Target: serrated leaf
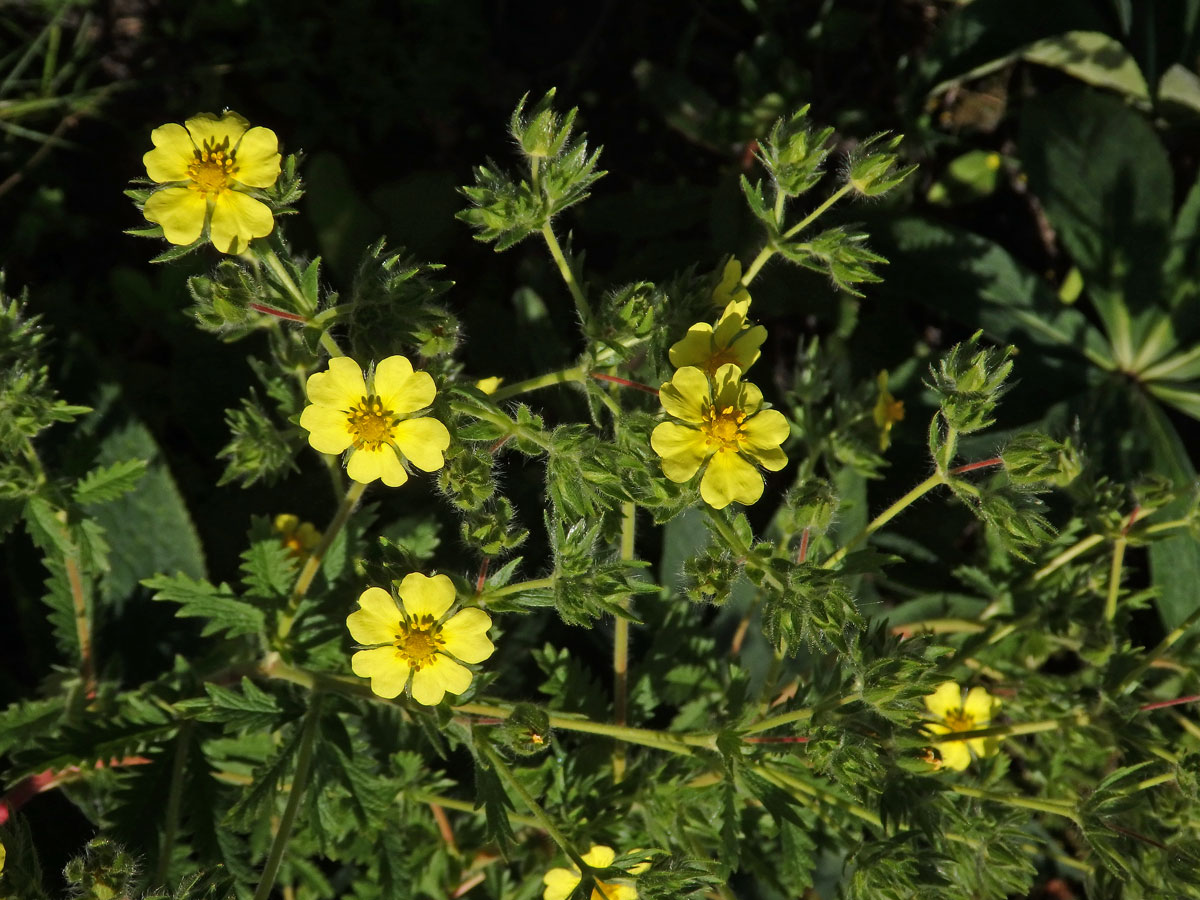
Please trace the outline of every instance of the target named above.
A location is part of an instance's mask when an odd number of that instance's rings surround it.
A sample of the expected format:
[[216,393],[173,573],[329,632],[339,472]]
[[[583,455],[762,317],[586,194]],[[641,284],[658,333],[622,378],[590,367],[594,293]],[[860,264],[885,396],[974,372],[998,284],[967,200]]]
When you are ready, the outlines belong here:
[[181,573],[173,576],[160,575],[143,580],[141,584],[156,592],[151,599],[181,604],[175,616],[181,618],[193,617],[207,619],[202,636],[224,632],[230,637],[259,633],[265,626],[265,616],[258,607],[238,600],[227,584],[215,586],[204,580],[196,580]]
[[75,502],[84,506],[95,503],[104,503],[117,499],[135,488],[146,471],[147,461],[140,459],[130,459],[93,469],[77,482],[74,491]]

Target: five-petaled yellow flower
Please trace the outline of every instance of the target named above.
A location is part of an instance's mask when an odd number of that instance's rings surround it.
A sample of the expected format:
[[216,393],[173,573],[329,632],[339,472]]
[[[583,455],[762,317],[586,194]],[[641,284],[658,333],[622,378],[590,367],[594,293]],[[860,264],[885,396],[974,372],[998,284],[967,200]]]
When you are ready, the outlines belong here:
[[150,136],[155,148],[142,157],[148,174],[154,182],[177,185],[156,191],[145,201],[144,216],[162,227],[166,239],[173,244],[188,245],[200,238],[207,220],[211,239],[218,250],[227,253],[242,253],[250,239],[270,235],[274,223],[270,208],[244,191],[271,187],[277,179],[281,169],[277,135],[267,127],[252,127],[238,114],[228,111],[219,118],[209,113],[201,113],[182,124],[170,123],[155,129]]
[[691,325],[686,336],[669,348],[669,359],[675,367],[696,366],[711,376],[723,365],[731,363],[737,366],[744,372],[759,358],[761,346],[767,337],[766,328],[760,325],[749,327],[746,318],[751,301],[748,295],[744,300],[729,302],[715,326],[703,322]]
[[888,371],[881,371],[877,377],[878,397],[873,410],[873,419],[879,431],[879,441],[880,451],[886,451],[890,443],[890,432],[895,423],[904,419],[905,413],[904,402],[895,398],[888,390]]
[[[940,721],[925,724],[925,729],[929,734],[942,735],[987,728],[994,713],[1001,703],[981,687],[970,688],[964,699],[962,689],[954,682],[945,682],[933,693],[924,698],[927,710]],[[997,739],[978,737],[964,740],[939,742],[936,747],[945,766],[956,771],[964,771],[970,763],[972,753],[981,758],[996,753],[999,745]]]
[[347,625],[354,640],[368,648],[356,652],[350,661],[355,675],[370,679],[371,690],[380,697],[391,700],[404,690],[411,674],[411,696],[419,703],[432,706],[441,702],[446,692],[458,695],[467,690],[473,678],[472,671],[459,663],[481,663],[495,651],[486,634],[492,623],[487,613],[477,608],[467,608],[442,621],[455,599],[454,583],[445,575],[426,576],[413,572],[404,578],[398,589],[401,602],[399,607],[387,591],[377,587],[368,588],[358,599],[360,609],[347,616]]
[[700,483],[701,498],[712,507],[720,510],[733,501],[751,505],[761,497],[765,484],[754,463],[776,472],[788,463],[781,446],[791,430],[785,417],[776,410],[762,410],[762,393],[754,384],[741,381],[741,372],[736,365],[727,364],[718,369],[711,381],[699,367],[681,367],[670,382],[662,385],[659,396],[665,411],[679,421],[659,423],[651,435],[651,446],[661,458],[665,476],[675,482],[688,482],[702,466],[706,467]]
[[316,373],[309,377],[306,388],[311,405],[303,409],[299,424],[310,432],[309,444],[320,452],[334,454],[350,450],[346,471],[352,480],[366,484],[380,477],[386,486],[401,486],[408,478],[405,461],[428,473],[444,466],[443,452],[450,446],[450,435],[445,425],[433,417],[412,415],[431,405],[437,392],[430,374],[414,370],[406,357],[396,355],[382,360],[375,368],[369,386],[359,365],[349,357],[331,357],[328,371]]
[[273,524],[274,531],[280,535],[280,541],[290,552],[293,557],[301,560],[306,559],[321,541],[322,535],[311,522],[302,522],[295,514],[281,514],[275,517]]
[[[579,869],[573,866],[569,868],[558,867],[550,870],[543,877],[544,885],[543,900],[567,900],[583,878]],[[589,900],[637,900],[638,894],[634,886],[626,882],[616,882],[608,883],[597,880]],[[612,848],[604,845],[593,845],[587,853],[582,856],[584,863],[594,869],[602,869],[611,865],[616,855]],[[631,873],[638,874],[648,868],[648,863],[641,863],[631,869]]]

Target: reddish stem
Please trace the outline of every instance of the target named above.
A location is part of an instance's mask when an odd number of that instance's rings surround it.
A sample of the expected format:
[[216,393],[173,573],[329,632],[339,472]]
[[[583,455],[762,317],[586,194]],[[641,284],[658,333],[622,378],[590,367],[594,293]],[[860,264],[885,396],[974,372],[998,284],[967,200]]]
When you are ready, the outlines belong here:
[[286,320],[295,322],[308,323],[307,317],[276,308],[257,303],[251,302],[248,307],[258,312]]
[[802,530],[800,546],[798,551],[797,560],[798,563],[804,563],[806,560],[810,537],[810,529],[807,527]]
[[[38,794],[51,790],[81,774],[83,770],[76,766],[69,766],[57,771],[50,769],[25,778],[0,798],[0,825],[4,825],[11,816]],[[119,760],[114,759],[107,762],[100,760],[95,763],[94,769],[113,768],[149,764],[152,760],[139,756],[130,756]]]
[[476,584],[476,593],[479,594],[483,592],[489,567],[490,557],[484,557],[481,564],[477,577]]
[[1193,702],[1200,701],[1200,695],[1193,695],[1169,700],[1155,702],[1143,705],[1138,708],[1142,711],[1147,711],[1169,707]]
[[979,469],[1001,465],[1003,464],[1003,457],[995,457],[993,458],[956,467],[950,470],[950,474],[961,474]]
[[1122,537],[1127,536],[1134,523],[1138,520],[1141,509],[1140,505],[1135,505],[1128,518],[1122,530]]
[[512,438],[512,434],[506,435],[500,438],[496,441],[487,449],[490,454],[495,454],[500,448]]
[[606,381],[637,389],[656,396],[660,393],[656,388],[637,382],[615,376],[595,372],[590,373],[591,377],[599,380]]

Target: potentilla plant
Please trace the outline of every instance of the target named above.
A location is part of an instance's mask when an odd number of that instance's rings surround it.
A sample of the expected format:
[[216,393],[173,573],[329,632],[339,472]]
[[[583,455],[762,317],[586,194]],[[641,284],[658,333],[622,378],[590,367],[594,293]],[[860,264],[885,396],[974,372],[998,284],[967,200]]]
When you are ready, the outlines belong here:
[[[39,790],[67,790],[98,834],[64,872],[75,896],[102,898],[592,898],[1007,898],[1053,878],[1097,897],[1200,897],[1196,622],[1200,610],[1149,648],[1130,641],[1130,614],[1146,603],[1127,551],[1198,526],[1195,505],[1179,519],[1158,514],[1179,491],[1158,481],[1117,485],[1093,469],[1071,437],[1029,430],[986,439],[1020,358],[976,335],[932,362],[924,386],[874,370],[854,381],[854,334],[802,342],[772,373],[758,361],[769,336],[751,296],[765,265],[794,263],[822,273],[854,304],[884,263],[851,225],[821,223],[834,206],[889,193],[906,179],[898,136],[874,135],[841,160],[802,108],[760,140],[761,177],[741,179],[744,196],[765,237],[756,254],[702,260],[668,284],[610,284],[582,267],[583,233],[564,248],[564,213],[598,188],[599,156],[549,94],[511,116],[517,162],[478,167],[460,218],[498,251],[528,240],[545,245],[578,328],[579,356],[515,382],[473,369],[440,268],[371,245],[352,288],[337,293],[282,234],[301,187],[298,158],[281,156],[277,134],[228,111],[154,129],[144,161],[148,180],[129,191],[166,263],[185,253],[207,254],[212,268],[189,281],[192,318],[221,341],[254,340],[257,387],[230,401],[223,490],[289,478],[296,468],[322,471],[337,495],[324,522],[304,522],[289,509],[263,509],[250,528],[236,585],[168,570],[143,581],[155,600],[202,624],[207,652],[136,684],[93,638],[120,615],[111,593],[103,516],[145,488],[146,457],[109,458],[80,475],[47,467],[45,430],[88,413],[56,397],[36,320],[19,297],[0,305],[0,493],[6,528],[20,520],[46,561],[48,622],[63,656],[43,693],[0,713],[8,804],[0,807],[0,895],[36,899],[53,894],[38,866],[40,835],[19,809]],[[969,521],[971,557],[907,527],[918,501]],[[929,449],[915,478],[888,470],[893,439],[922,427]],[[457,539],[438,547],[437,528],[449,516],[461,523]],[[894,503],[866,512],[866,479]],[[534,510],[511,498],[543,497]]]

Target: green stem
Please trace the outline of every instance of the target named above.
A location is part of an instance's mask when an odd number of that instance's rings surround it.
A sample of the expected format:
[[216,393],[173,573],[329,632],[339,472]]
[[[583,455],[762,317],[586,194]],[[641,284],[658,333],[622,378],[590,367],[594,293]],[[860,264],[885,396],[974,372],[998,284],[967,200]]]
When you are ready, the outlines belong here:
[[547,578],[528,580],[495,588],[484,592],[478,598],[481,602],[485,602],[509,595],[522,592],[552,588],[556,579],[552,576]]
[[1058,555],[1048,563],[1033,574],[1032,581],[1036,583],[1103,541],[1103,535],[1093,534],[1078,542]]
[[1025,723],[1017,723],[1001,726],[952,732],[944,734],[931,735],[926,738],[928,743],[933,744],[994,737],[1009,737],[1058,730],[1065,726],[1084,725],[1090,721],[1089,717],[1081,712],[1071,716]]
[[1106,622],[1112,622],[1116,615],[1124,556],[1127,545],[1127,538],[1122,534],[1114,542],[1106,601],[1104,614]]
[[1165,655],[1175,643],[1179,641],[1186,633],[1200,621],[1200,604],[1196,609],[1176,628],[1163,638],[1155,648],[1140,661],[1138,665],[1125,676],[1118,687],[1118,691],[1124,689],[1138,678],[1158,659]]
[[[629,620],[617,615],[615,623],[613,658],[614,721],[617,726],[626,725],[627,713],[628,652],[629,642]],[[622,526],[620,546],[620,559],[627,562],[634,560],[636,516],[636,505],[630,501],[622,504]],[[626,760],[624,744],[618,742],[613,751],[613,769],[614,783],[620,783],[624,778]],[[623,610],[629,611],[629,599],[624,597],[620,604]]]
[[776,768],[763,765],[751,765],[753,770],[778,786],[792,789],[849,813],[877,828],[883,828],[882,820],[874,812],[823,787],[795,777]]
[[497,389],[488,398],[493,402],[499,402],[521,394],[547,387],[570,382],[582,383],[586,377],[581,365],[570,368],[538,376]]
[[892,633],[911,634],[922,632],[936,634],[957,634],[961,633],[970,634],[980,633],[986,630],[987,626],[975,621],[951,618],[935,618],[893,625],[891,629]]
[[173,851],[173,847],[179,824],[184,777],[191,735],[194,724],[190,718],[182,723],[177,734],[176,741],[177,745],[173,762],[165,812],[164,828],[159,857],[155,869],[152,886],[165,886]]
[[1077,822],[1074,805],[1056,801],[1043,800],[1012,794],[1006,794],[978,789],[961,785],[951,785],[950,790],[963,796],[1000,803],[1011,806],[1061,816]]
[[822,563],[822,567],[828,569],[834,568],[848,553],[885,525],[915,501],[934,488],[946,482],[945,476],[939,472],[932,475],[911,490],[876,517],[846,544],[834,553]]
[[1174,781],[1177,776],[1173,773],[1166,773],[1146,779],[1137,783],[1134,788],[1130,793],[1147,789],[1166,783]]
[[319,719],[320,693],[314,693],[303,724],[303,730],[298,751],[296,765],[287,802],[266,861],[258,887],[253,896],[254,900],[267,900],[273,888],[283,856],[290,838],[296,815],[307,784]]
[[330,357],[340,357],[345,355],[333,337],[326,331],[322,331],[319,338],[319,342],[326,351]]
[[763,573],[765,581],[779,591],[784,591],[784,586],[770,570],[762,566],[759,560],[751,554],[750,549],[733,530],[720,513],[706,504],[704,509],[715,528],[732,552],[746,563],[755,566]]
[[515,776],[507,765],[485,739],[475,743],[478,748],[495,770],[534,815],[540,825],[560,847],[563,851],[582,872],[589,868],[573,845],[558,828],[541,806]]
[[540,447],[548,453],[552,451],[553,445],[541,434],[529,428],[519,425],[506,415],[498,411],[489,410],[474,403],[468,403],[456,400],[450,404],[452,410],[471,416],[494,425],[504,431],[506,435],[513,437],[521,437]]
[[575,277],[554,233],[548,220],[543,226],[541,231],[550,252],[573,298],[585,332],[590,329],[591,319],[591,311],[583,292]]
[[758,254],[746,270],[742,278],[742,284],[748,286],[753,280],[766,263],[775,254],[775,249],[768,243]]
[[812,223],[844,196],[852,189],[852,185],[845,184],[831,195],[803,219],[784,233],[783,238],[791,238]]
[[342,502],[323,535],[321,541],[306,560],[298,577],[287,607],[280,617],[277,626],[277,638],[280,643],[286,640],[294,624],[295,616],[301,602],[307,593],[327,552],[361,498],[366,488],[366,483],[352,482]]
[[[586,718],[548,712],[550,727],[562,730],[600,735],[682,755],[692,755],[694,746],[715,750],[716,740],[715,735],[703,734],[679,734],[592,721]],[[456,712],[505,720],[511,715],[512,708],[479,703],[465,703],[455,707]]]
[[1191,519],[1187,517],[1147,526],[1141,534],[1148,536],[1170,530],[1187,527],[1191,525]]
[[799,721],[805,721],[812,718],[814,710],[810,708],[805,708],[777,715],[763,720],[744,730],[744,734],[753,735],[784,725]]

